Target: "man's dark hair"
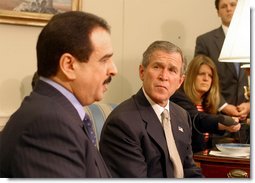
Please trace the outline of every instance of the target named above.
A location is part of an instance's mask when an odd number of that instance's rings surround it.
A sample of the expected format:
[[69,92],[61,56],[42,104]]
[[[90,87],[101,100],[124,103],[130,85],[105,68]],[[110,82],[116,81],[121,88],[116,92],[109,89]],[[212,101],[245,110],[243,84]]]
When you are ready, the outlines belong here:
[[220,0],[215,0],[215,7],[218,11],[219,9],[219,4]]
[[33,91],[39,79],[39,76],[37,72],[35,72],[32,78],[32,80],[31,84]]
[[110,28],[107,22],[103,19],[97,16],[92,14],[79,11],[71,11],[54,15],[48,23],[43,29],[39,35],[36,48],[37,52],[37,59],[38,75],[46,77],[52,76],[56,74],[59,66],[59,59],[64,53],[68,53],[75,57],[78,61],[84,62],[88,61],[90,56],[93,51],[93,46],[91,42],[90,37],[91,33],[95,28],[100,27],[110,32]]

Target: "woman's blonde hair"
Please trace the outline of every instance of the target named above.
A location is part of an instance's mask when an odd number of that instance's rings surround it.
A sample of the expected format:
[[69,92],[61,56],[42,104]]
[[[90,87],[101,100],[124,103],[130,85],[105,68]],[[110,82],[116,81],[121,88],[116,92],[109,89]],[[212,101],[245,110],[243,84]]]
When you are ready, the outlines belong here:
[[188,68],[186,73],[186,77],[184,81],[184,89],[185,93],[195,105],[198,100],[196,93],[198,93],[197,92],[195,88],[195,84],[196,78],[199,72],[200,67],[205,64],[206,65],[210,67],[212,71],[212,83],[210,88],[208,92],[205,93],[202,97],[202,104],[203,108],[207,113],[216,114],[219,104],[220,100],[219,77],[218,79],[217,69],[213,61],[208,57],[204,55],[197,55],[197,56],[193,58],[191,62],[189,63]]

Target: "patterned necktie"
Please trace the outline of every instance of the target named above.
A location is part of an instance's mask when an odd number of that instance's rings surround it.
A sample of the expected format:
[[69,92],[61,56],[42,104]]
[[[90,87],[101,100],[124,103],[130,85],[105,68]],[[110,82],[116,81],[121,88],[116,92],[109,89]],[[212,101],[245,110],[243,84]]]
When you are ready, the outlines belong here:
[[175,141],[173,136],[171,127],[170,120],[169,112],[165,109],[162,113],[161,115],[162,117],[162,121],[164,130],[167,143],[167,145],[171,161],[172,161],[174,168],[174,174],[175,178],[183,178],[183,167],[180,159],[179,154],[176,147]]
[[84,120],[83,120],[87,134],[91,141],[94,145],[95,146],[97,146],[96,136],[94,130],[93,131],[93,126],[92,122],[87,114],[86,113]]

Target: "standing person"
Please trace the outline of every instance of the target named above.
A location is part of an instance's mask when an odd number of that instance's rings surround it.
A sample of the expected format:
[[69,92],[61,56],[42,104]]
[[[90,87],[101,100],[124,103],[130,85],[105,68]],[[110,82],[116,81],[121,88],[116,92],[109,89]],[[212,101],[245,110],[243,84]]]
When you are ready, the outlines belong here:
[[[175,45],[166,41],[154,41],[147,49],[144,53],[142,63],[139,67],[140,78],[142,81],[142,88],[134,95],[116,107],[108,117],[102,129],[100,140],[100,150],[103,157],[111,172],[113,177],[168,177],[173,178],[202,177],[200,169],[195,166],[191,145],[191,131],[192,125],[188,113],[183,109],[177,105],[169,101],[170,96],[179,88],[184,78],[184,58],[181,50]],[[166,121],[163,115],[171,115]]]
[[[20,107],[10,118],[2,132],[0,146],[0,177],[70,177],[74,178],[81,177],[111,177],[110,173],[103,160],[94,143],[93,132],[87,125],[91,125],[84,111],[83,107],[97,101],[101,100],[111,79],[117,72],[115,65],[112,60],[113,51],[111,42],[109,26],[105,20],[92,14],[74,11],[55,15],[42,30],[37,41],[37,72],[40,77],[30,95],[25,98]],[[85,118],[86,122],[82,122]]]
[[212,140],[212,133],[217,134],[222,136],[225,131],[231,132],[235,132],[240,129],[240,125],[237,117],[233,118],[229,116],[218,114],[218,107],[220,99],[219,86],[219,81],[216,67],[213,61],[208,57],[204,55],[198,55],[191,60],[188,67],[183,85],[171,96],[170,100],[174,102],[182,107],[187,110],[191,118],[193,127],[192,130],[192,145],[193,153],[201,151],[210,149],[213,147]]
[[222,25],[218,28],[197,37],[196,42],[195,52],[195,56],[199,54],[203,54],[211,58],[214,62],[216,64],[220,81],[220,85],[222,98],[221,99],[220,110],[224,113],[231,116],[238,116],[241,120],[245,119],[249,115],[250,109],[250,103],[245,99],[244,92],[244,86],[248,86],[248,79],[247,75],[243,69],[241,69],[239,64],[219,62],[218,60],[223,44],[225,37],[237,4],[237,0],[215,0],[215,5],[218,15],[221,19]]

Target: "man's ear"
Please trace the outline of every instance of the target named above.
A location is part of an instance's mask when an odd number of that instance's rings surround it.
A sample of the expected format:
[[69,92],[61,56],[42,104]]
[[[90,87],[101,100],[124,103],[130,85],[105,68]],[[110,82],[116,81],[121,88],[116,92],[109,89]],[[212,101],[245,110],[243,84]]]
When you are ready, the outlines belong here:
[[181,86],[186,76],[186,75],[183,74],[180,78],[179,83],[179,87],[178,88]]
[[144,79],[144,69],[143,65],[139,65],[139,75],[141,80],[143,81]]
[[76,77],[75,73],[75,69],[73,68],[75,68],[76,60],[72,55],[68,53],[64,53],[61,57],[59,62],[59,66],[61,71],[66,77],[67,78],[71,80],[75,79]]

